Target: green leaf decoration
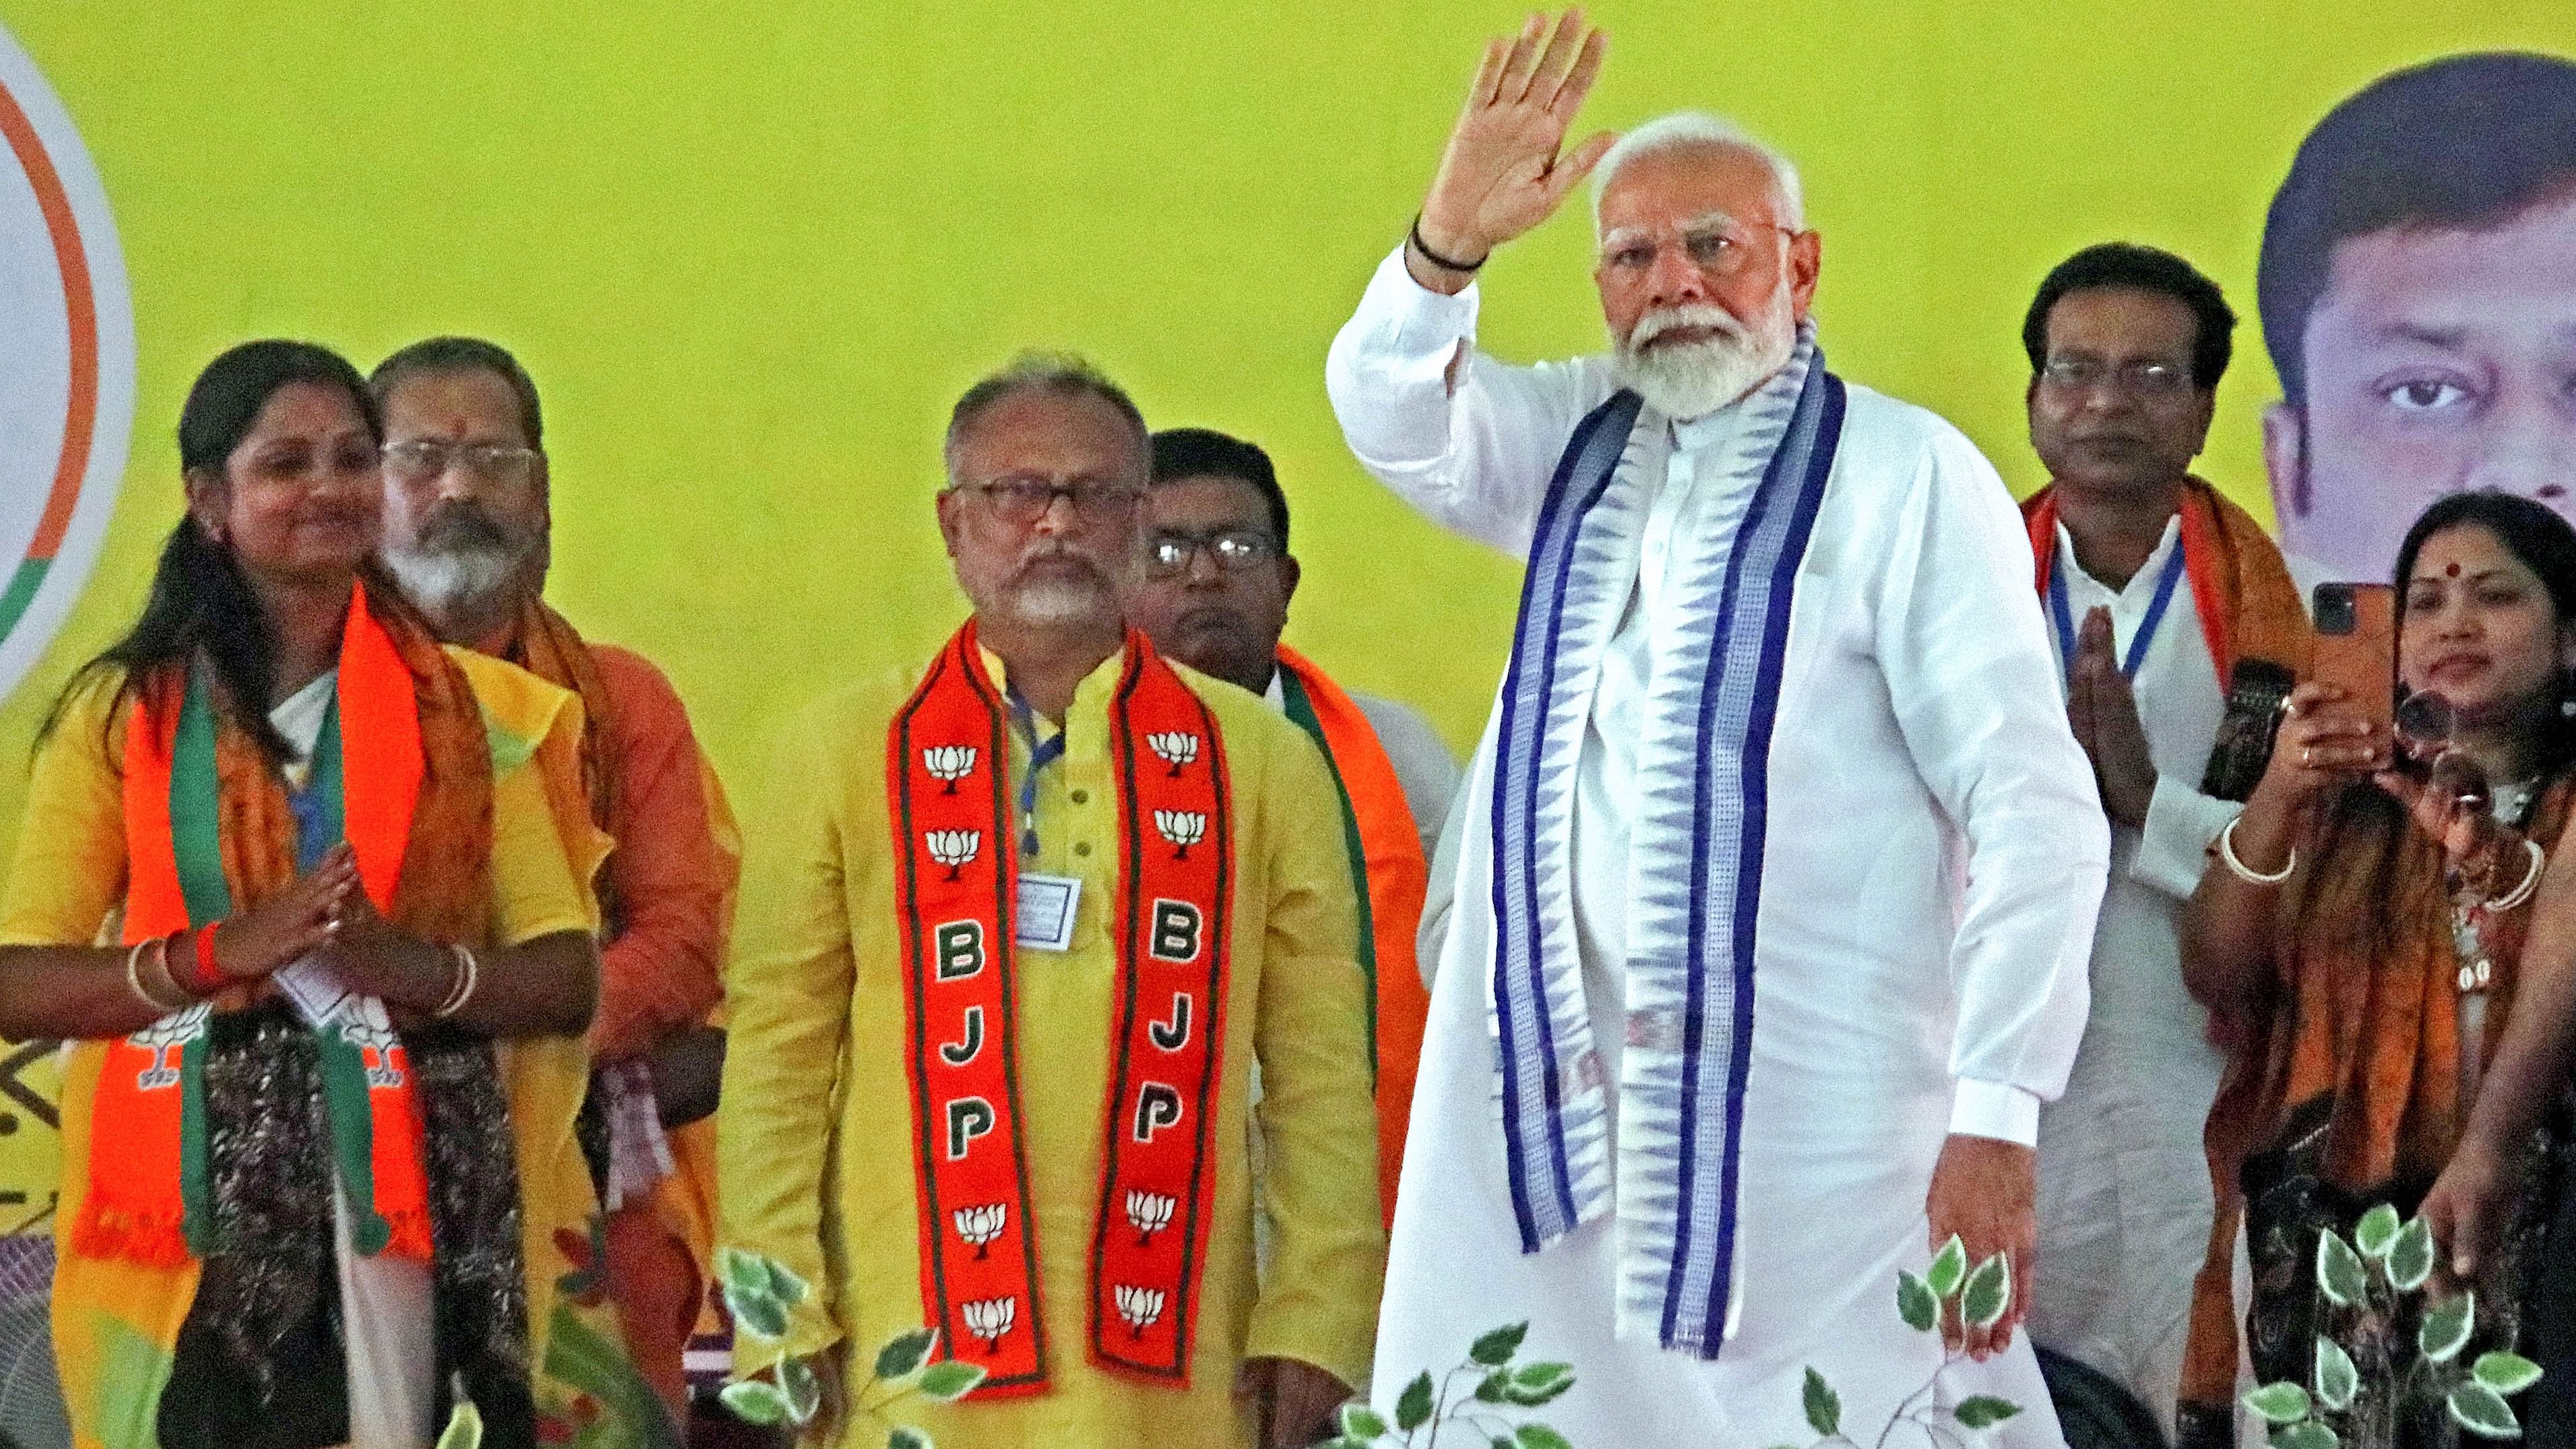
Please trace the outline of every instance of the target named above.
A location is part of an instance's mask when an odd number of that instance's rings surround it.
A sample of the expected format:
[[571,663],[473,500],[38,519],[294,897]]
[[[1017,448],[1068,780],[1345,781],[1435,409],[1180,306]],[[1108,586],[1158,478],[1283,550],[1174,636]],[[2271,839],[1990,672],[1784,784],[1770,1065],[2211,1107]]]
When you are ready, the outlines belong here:
[[2384,1266],[2390,1285],[2399,1292],[2412,1292],[2421,1288],[2431,1275],[2435,1258],[2434,1240],[2428,1223],[2419,1216],[2406,1223],[2392,1248]]
[[888,1434],[887,1449],[936,1449],[932,1439],[926,1432],[908,1427],[896,1427]]
[[1521,1347],[1529,1328],[1527,1321],[1494,1329],[1476,1339],[1470,1349],[1470,1361],[1478,1366],[1495,1367],[1508,1363]]
[[2023,1412],[2020,1405],[1998,1397],[1981,1395],[1971,1397],[1960,1403],[1951,1413],[1961,1426],[1971,1430],[1983,1430],[2010,1419]]
[[2269,1441],[2273,1449],[2340,1449],[2341,1440],[2336,1430],[2321,1420],[2309,1419],[2273,1431]]
[[2464,1350],[2475,1329],[2475,1292],[2464,1292],[2458,1296],[2433,1304],[2425,1312],[2419,1328],[2418,1347],[2423,1359],[2435,1363],[2448,1363]]
[[1961,1293],[1961,1314],[1966,1323],[1977,1328],[1991,1328],[2005,1317],[2011,1303],[2011,1276],[2008,1253],[1998,1253],[1980,1263],[1968,1276]]
[[926,1362],[937,1338],[937,1330],[922,1328],[899,1335],[882,1346],[875,1360],[875,1375],[881,1379],[892,1380],[904,1378],[916,1371]]
[[822,1392],[821,1378],[807,1361],[799,1359],[781,1361],[776,1370],[777,1383],[787,1402],[789,1419],[800,1425],[810,1421],[820,1409]]
[[1476,1401],[1486,1403],[1506,1403],[1513,1384],[1513,1376],[1508,1369],[1495,1369],[1487,1374],[1479,1383],[1473,1395]]
[[2471,1374],[2474,1379],[2501,1396],[2510,1397],[2531,1388],[2543,1378],[2543,1370],[2536,1362],[2509,1352],[2489,1352],[2480,1356],[2472,1366]]
[[773,1340],[784,1338],[788,1328],[787,1308],[764,1290],[738,1290],[730,1285],[724,1290],[726,1302],[738,1328],[752,1335]]
[[1574,1386],[1574,1379],[1570,1375],[1546,1387],[1534,1389],[1526,1388],[1515,1382],[1507,1393],[1508,1402],[1519,1407],[1532,1408],[1544,1406],[1561,1397]]
[[1343,1405],[1339,1418],[1339,1429],[1344,1438],[1365,1442],[1389,1433],[1388,1423],[1371,1406],[1360,1402]]
[[2282,1381],[2264,1385],[2246,1394],[2241,1401],[2244,1407],[2268,1423],[2276,1426],[2294,1424],[2308,1417],[2311,1409],[2311,1398],[2306,1389],[2297,1383]]
[[788,1397],[775,1385],[764,1381],[743,1381],[726,1385],[718,1396],[722,1404],[738,1418],[755,1425],[774,1426],[786,1423],[790,1418]]
[[1954,1233],[1937,1252],[1925,1275],[1926,1284],[1938,1300],[1946,1300],[1959,1292],[1967,1273],[1968,1259],[1963,1240]]
[[2447,1408],[2452,1419],[2469,1432],[2489,1439],[2515,1439],[2522,1436],[2522,1428],[2512,1409],[2495,1390],[2473,1378],[2457,1384],[2447,1396]]
[[470,1399],[460,1397],[455,1400],[450,1419],[436,1442],[436,1449],[479,1449],[483,1441],[484,1423],[479,1410]]
[[1525,1389],[1542,1389],[1553,1385],[1562,1380],[1570,1383],[1574,1376],[1573,1365],[1559,1362],[1540,1362],[1522,1366],[1514,1371],[1513,1378],[1516,1385]]
[[1426,1370],[1407,1384],[1398,1399],[1395,1424],[1398,1432],[1410,1434],[1428,1420],[1433,1412],[1435,1391],[1432,1375]]
[[2317,1400],[2328,1411],[2343,1412],[2349,1408],[2358,1390],[2359,1378],[2357,1365],[2345,1350],[2332,1339],[2321,1335],[2316,1341],[2312,1386]]
[[1900,1316],[1910,1329],[1920,1332],[1931,1332],[1937,1327],[1940,1311],[1940,1298],[1925,1280],[1901,1271],[1897,1299]]
[[1806,1369],[1802,1394],[1804,1412],[1807,1422],[1822,1437],[1831,1438],[1839,1434],[1842,1405],[1838,1394],[1818,1371],[1811,1366]]
[[1515,1438],[1517,1449],[1574,1449],[1569,1440],[1549,1426],[1538,1423],[1527,1423],[1517,1427]]
[[764,1260],[771,1294],[783,1304],[791,1309],[805,1301],[811,1291],[808,1282],[773,1259]]
[[2320,1233],[2317,1246],[2316,1273],[2320,1289],[2333,1305],[2343,1308],[2358,1307],[2366,1302],[2368,1289],[2364,1261],[2339,1234],[2329,1228]]
[[2367,1211],[2355,1226],[2353,1241],[2360,1255],[2369,1261],[2384,1263],[2399,1237],[2402,1225],[2400,1217],[2393,1205],[2382,1203]]
[[961,1399],[981,1384],[987,1376],[987,1370],[980,1365],[947,1359],[922,1370],[917,1387],[920,1394],[933,1402],[952,1403]]
[[766,1263],[761,1255],[733,1247],[723,1247],[716,1250],[713,1263],[719,1282],[727,1288],[742,1288],[768,1292],[770,1280]]

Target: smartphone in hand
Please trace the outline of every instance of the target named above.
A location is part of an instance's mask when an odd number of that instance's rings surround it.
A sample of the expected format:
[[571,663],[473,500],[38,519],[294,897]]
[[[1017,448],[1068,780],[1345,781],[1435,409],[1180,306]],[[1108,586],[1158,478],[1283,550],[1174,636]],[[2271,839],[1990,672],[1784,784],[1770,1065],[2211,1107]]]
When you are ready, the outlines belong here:
[[2319,584],[2313,594],[2313,617],[2317,637],[2313,669],[2316,679],[2340,687],[2372,726],[2372,740],[2384,766],[2392,749],[2397,688],[2395,591],[2387,584],[2332,582]]

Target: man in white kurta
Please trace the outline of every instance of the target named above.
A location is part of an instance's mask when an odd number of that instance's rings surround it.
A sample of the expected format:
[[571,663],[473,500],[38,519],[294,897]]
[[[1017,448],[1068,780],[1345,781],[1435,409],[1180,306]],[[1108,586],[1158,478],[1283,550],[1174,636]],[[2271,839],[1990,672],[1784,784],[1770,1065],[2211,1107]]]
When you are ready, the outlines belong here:
[[[1565,35],[1492,48],[1420,220],[1332,346],[1327,382],[1350,447],[1368,469],[1444,526],[1533,561],[1512,670],[1474,764],[1396,1220],[1375,1373],[1382,1405],[1417,1371],[1453,1365],[1482,1330],[1529,1319],[1528,1357],[1571,1362],[1578,1386],[1541,1416],[1586,1449],[1807,1442],[1800,1383],[1812,1364],[1841,1392],[1844,1428],[1866,1442],[1944,1363],[1942,1346],[1898,1319],[1898,1271],[1924,1269],[1936,1228],[2026,1258],[2037,1109],[2060,1091],[2085,1020],[2085,962],[2109,848],[2089,769],[2067,726],[2015,510],[1990,465],[1937,416],[1827,376],[1806,311],[1818,257],[1788,165],[1704,118],[1668,118],[1631,135],[1603,170],[1601,289],[1618,356],[1513,368],[1475,351],[1475,269],[1492,246],[1533,226],[1609,149],[1608,137],[1556,154],[1599,50]],[[1996,1333],[1941,1372],[1941,1401],[1995,1393],[2024,1406],[1997,1442],[2060,1443],[2028,1345]]]

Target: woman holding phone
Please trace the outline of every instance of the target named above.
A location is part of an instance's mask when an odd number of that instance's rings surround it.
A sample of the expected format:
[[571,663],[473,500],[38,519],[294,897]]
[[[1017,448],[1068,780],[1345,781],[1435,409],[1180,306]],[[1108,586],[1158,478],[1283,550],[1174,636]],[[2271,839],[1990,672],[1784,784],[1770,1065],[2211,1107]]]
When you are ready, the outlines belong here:
[[[2238,1361],[2230,1278],[2237,1222],[2246,1227],[2255,1287],[2245,1321],[2258,1380],[2308,1382],[2322,1324],[2315,1268],[2321,1229],[2350,1235],[2363,1211],[2383,1202],[2430,1220],[2452,1279],[2435,1292],[2478,1289],[2476,1352],[2521,1344],[2568,1150],[2561,1069],[2576,1003],[2576,878],[2552,863],[2576,784],[2576,531],[2549,509],[2523,498],[2485,491],[2441,499],[2412,526],[2397,561],[2393,691],[2407,702],[2395,712],[2348,686],[2311,680],[2290,697],[2268,767],[2240,818],[2221,835],[2183,923],[2183,972],[2232,1058],[2207,1134],[2221,1210],[2198,1286],[2184,1393],[2184,1444],[2230,1419]],[[2355,1413],[2349,1425],[2395,1425],[2393,1437],[2344,1440],[2371,1449],[2448,1442],[2440,1400],[2420,1396],[2387,1415]]]

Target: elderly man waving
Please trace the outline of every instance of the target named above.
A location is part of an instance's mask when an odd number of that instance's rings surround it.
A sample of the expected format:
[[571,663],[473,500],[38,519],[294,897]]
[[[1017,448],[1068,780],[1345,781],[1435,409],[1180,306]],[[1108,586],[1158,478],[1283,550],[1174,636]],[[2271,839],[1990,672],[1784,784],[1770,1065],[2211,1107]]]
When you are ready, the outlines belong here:
[[[1417,223],[1332,346],[1327,380],[1347,441],[1366,467],[1438,522],[1528,560],[1510,667],[1470,777],[1453,921],[1431,1008],[1377,1349],[1380,1397],[1494,1325],[1530,1318],[1529,1353],[1574,1364],[1578,1386],[1547,1413],[1575,1443],[1632,1446],[1804,1442],[1801,1383],[1810,1364],[1842,1391],[1844,1425],[1870,1435],[1938,1373],[1937,1403],[1996,1394],[2022,1405],[1997,1442],[2057,1445],[2043,1386],[2012,1319],[1960,1335],[1955,1359],[1898,1318],[1898,1278],[1954,1233],[2028,1282],[2037,1106],[2062,1089],[2085,1016],[2085,963],[2109,848],[2086,759],[2068,731],[2015,509],[1990,465],[1943,420],[1829,373],[1809,311],[1821,258],[1791,164],[1718,120],[1683,114],[1560,152],[1602,47],[1574,15],[1490,46]],[[1494,248],[1536,226],[1598,166],[1599,289],[1613,354],[1517,368],[1475,350],[1476,272]]]

